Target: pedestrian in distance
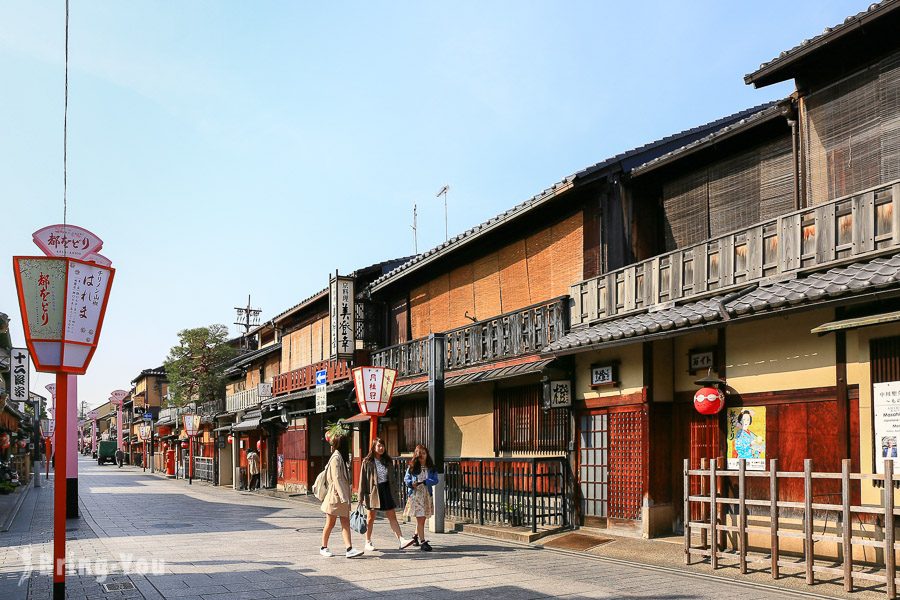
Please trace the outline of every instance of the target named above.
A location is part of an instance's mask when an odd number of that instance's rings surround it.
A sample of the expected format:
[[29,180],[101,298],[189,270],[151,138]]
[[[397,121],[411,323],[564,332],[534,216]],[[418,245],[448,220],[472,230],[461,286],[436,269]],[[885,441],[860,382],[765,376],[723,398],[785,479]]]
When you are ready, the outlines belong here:
[[404,549],[413,544],[413,539],[404,539],[396,514],[396,509],[399,504],[399,489],[398,478],[393,467],[393,461],[386,451],[384,441],[380,438],[375,438],[372,442],[369,454],[362,460],[358,494],[360,503],[367,509],[367,523],[365,551],[370,552],[376,550],[372,540],[372,534],[377,511],[383,512],[389,522],[391,529],[396,537],[399,549]]
[[334,555],[328,547],[329,538],[337,520],[340,521],[342,537],[346,547],[346,558],[354,558],[360,556],[365,552],[353,548],[352,543],[350,524],[350,514],[351,486],[346,456],[346,435],[342,429],[331,428],[328,439],[331,449],[331,455],[325,469],[325,482],[327,490],[320,508],[325,515],[325,525],[323,531],[320,552],[321,556],[330,557]]
[[260,470],[259,455],[255,450],[251,450],[247,453],[248,471],[250,478],[248,488],[252,490],[259,488],[259,476]]
[[124,461],[124,453],[122,449],[118,448],[115,453],[115,459],[118,466],[118,468],[122,468]]
[[416,518],[416,533],[413,539],[413,543],[420,546],[422,551],[432,551],[431,546],[425,536],[425,521],[434,514],[434,508],[432,494],[432,487],[438,483],[438,478],[433,461],[425,445],[420,444],[415,447],[414,455],[409,463],[404,479],[408,492],[408,498],[404,513],[405,517]]

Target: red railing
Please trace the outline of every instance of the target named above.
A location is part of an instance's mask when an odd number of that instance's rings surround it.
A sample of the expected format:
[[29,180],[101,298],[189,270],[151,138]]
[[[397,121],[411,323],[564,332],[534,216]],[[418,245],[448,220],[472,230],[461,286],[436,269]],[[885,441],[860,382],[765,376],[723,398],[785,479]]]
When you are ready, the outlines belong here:
[[273,382],[273,395],[279,395],[301,390],[314,388],[316,384],[315,376],[317,370],[327,369],[327,381],[329,385],[339,381],[350,380],[351,370],[346,361],[342,360],[337,361],[329,360],[316,363],[275,376]]

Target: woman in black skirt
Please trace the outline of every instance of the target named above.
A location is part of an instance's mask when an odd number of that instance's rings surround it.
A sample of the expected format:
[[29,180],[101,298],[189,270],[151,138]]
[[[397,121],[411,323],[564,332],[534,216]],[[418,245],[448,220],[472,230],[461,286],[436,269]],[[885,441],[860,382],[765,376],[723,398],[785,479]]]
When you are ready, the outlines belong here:
[[388,519],[392,530],[397,538],[399,548],[403,549],[412,544],[413,540],[403,538],[400,526],[396,516],[396,509],[399,503],[399,487],[392,460],[386,452],[383,439],[377,438],[372,441],[370,453],[362,460],[359,489],[359,500],[368,511],[365,551],[374,551],[375,547],[371,541],[376,511],[382,511]]

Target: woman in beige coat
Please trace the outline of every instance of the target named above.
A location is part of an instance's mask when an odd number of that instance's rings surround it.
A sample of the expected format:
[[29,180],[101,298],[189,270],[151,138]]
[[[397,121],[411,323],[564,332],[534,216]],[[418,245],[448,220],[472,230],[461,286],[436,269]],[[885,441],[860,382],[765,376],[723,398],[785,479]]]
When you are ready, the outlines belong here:
[[340,519],[343,540],[347,549],[345,557],[352,558],[362,555],[363,551],[357,550],[352,547],[352,543],[349,516],[350,512],[351,488],[347,463],[342,450],[344,445],[345,437],[340,435],[332,435],[329,441],[332,453],[326,467],[326,474],[327,492],[320,508],[326,516],[325,524],[322,535],[322,545],[320,549],[320,555],[330,558],[334,554],[328,549],[329,538],[337,519]]

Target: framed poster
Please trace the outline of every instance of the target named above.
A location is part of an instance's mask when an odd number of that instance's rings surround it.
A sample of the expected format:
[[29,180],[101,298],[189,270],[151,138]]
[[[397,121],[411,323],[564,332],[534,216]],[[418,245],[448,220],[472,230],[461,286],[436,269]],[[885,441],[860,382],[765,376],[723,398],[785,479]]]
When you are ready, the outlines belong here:
[[727,467],[730,471],[739,469],[739,459],[746,459],[746,470],[762,471],[766,470],[766,406],[746,406],[727,408]]
[[873,421],[875,468],[877,474],[884,474],[884,459],[894,459],[894,473],[900,473],[900,457],[898,457],[898,440],[900,440],[900,381],[873,384]]

